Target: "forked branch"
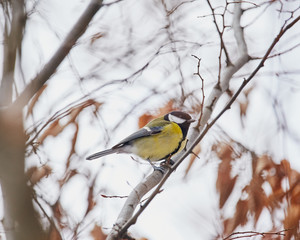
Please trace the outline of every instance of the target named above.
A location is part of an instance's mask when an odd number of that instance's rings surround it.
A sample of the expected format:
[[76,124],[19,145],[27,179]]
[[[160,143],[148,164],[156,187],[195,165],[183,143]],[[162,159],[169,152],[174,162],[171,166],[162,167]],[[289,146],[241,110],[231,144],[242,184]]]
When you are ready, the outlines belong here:
[[44,67],[32,80],[26,87],[13,104],[21,108],[24,107],[33,96],[45,83],[52,75],[56,71],[58,67],[68,54],[77,41],[85,31],[88,25],[94,16],[102,6],[102,0],[91,0],[89,4],[86,9],[78,20],[73,27],[60,46],[52,57]]
[[[236,40],[239,49],[240,57],[231,65],[226,67],[221,77],[221,81],[217,83],[214,87],[205,104],[201,119],[191,133],[189,137],[189,142],[186,150],[181,152],[173,159],[175,163],[171,168],[167,168],[165,174],[163,174],[159,171],[155,171],[138,185],[136,187],[130,194],[122,209],[114,226],[107,239],[112,240],[119,239],[126,234],[129,227],[134,224],[139,216],[150,203],[155,196],[160,192],[163,185],[172,173],[192,151],[195,146],[201,141],[208,131],[216,122],[232,105],[241,92],[263,66],[270,55],[272,50],[279,41],[286,31],[300,21],[300,16],[296,18],[288,24],[283,25],[278,34],[267,50],[265,54],[257,66],[248,77],[244,80],[239,88],[236,92],[215,118],[208,122],[210,118],[215,105],[222,94],[228,89],[229,83],[233,75],[250,60],[248,53],[247,46],[244,37],[243,29],[240,25],[240,20],[242,15],[241,2],[236,2],[234,10],[233,27]],[[156,187],[153,192],[136,213],[134,215],[134,210],[140,202],[143,196],[155,186]]]
[[[244,40],[244,37],[239,37],[243,34],[243,30],[240,26],[240,19],[242,14],[241,3],[236,3],[234,11],[234,20],[233,25],[236,25],[233,31],[239,31],[235,34],[238,47],[241,54],[240,58],[232,65],[228,66],[225,70],[220,82],[216,84],[208,98],[207,102],[205,103],[201,117],[201,122],[199,121],[196,127],[191,132],[189,139],[191,144],[188,144],[188,150],[180,152],[174,159],[175,164],[163,174],[159,171],[155,171],[138,185],[135,188],[130,194],[121,211],[107,239],[109,240],[120,239],[127,231],[130,226],[135,223],[138,217],[153,199],[160,191],[160,189],[171,174],[190,153],[192,150],[199,142],[213,124],[206,129],[200,136],[199,134],[210,118],[213,108],[219,98],[227,89],[229,85],[229,82],[233,74],[239,70],[249,59],[245,42],[240,42]],[[138,211],[133,215],[135,209],[144,195],[157,185],[158,185],[152,194]]]

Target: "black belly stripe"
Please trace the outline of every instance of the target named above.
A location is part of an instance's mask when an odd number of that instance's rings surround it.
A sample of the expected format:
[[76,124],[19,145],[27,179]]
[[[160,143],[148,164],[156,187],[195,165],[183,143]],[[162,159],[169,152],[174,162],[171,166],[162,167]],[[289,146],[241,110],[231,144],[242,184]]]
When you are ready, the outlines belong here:
[[182,143],[185,139],[184,137],[179,143],[178,146],[172,153],[168,154],[162,158],[158,160],[162,160],[167,158],[175,154],[180,148]]

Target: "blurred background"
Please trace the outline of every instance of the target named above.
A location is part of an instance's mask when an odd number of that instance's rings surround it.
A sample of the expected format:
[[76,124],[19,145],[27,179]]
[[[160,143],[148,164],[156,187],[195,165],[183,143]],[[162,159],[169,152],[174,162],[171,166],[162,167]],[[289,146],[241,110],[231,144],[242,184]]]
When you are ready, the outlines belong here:
[[[147,123],[151,119],[176,109],[186,111],[195,117],[199,116],[203,104],[230,61],[234,62],[239,56],[232,26],[234,3],[230,1],[200,1],[158,0],[150,1],[124,0],[113,2],[105,2],[88,26],[85,32],[55,72],[24,108],[22,121],[26,138],[24,169],[28,179],[26,183],[33,191],[32,199],[34,208],[49,239],[104,239],[112,227],[128,195],[137,184],[152,172],[152,168],[147,162],[130,155],[112,155],[93,161],[86,161],[85,156],[112,146],[122,139]],[[263,233],[267,233],[264,239],[299,239],[300,200],[300,136],[299,119],[300,85],[299,81],[300,31],[298,22],[281,37],[262,68],[254,77],[232,106],[216,123],[194,151],[198,157],[193,155],[186,159],[167,181],[162,190],[129,230],[132,238],[154,240],[171,239],[175,240],[192,239],[234,239],[239,236],[244,238],[261,239]],[[30,0],[23,2],[26,19],[13,70],[15,99],[49,60],[88,4],[87,0]],[[232,77],[229,88],[222,96],[213,110],[213,117],[218,114],[243,82],[255,69],[282,28],[299,17],[300,7],[298,1],[276,1],[243,1],[242,6],[244,10],[241,21],[249,54],[251,58],[245,66]],[[0,69],[4,73],[6,35],[12,25],[13,2],[3,1],[0,15],[2,36],[0,52],[2,63]],[[0,239],[8,239],[4,227],[6,209],[2,191],[0,202],[0,218],[2,223]]]

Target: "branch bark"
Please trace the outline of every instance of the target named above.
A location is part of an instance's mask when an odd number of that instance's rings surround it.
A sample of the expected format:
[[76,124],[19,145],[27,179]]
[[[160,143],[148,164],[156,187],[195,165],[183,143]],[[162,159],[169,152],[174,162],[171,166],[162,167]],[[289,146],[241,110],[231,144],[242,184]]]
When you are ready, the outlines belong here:
[[[7,107],[0,110],[0,161],[1,165],[0,172],[1,188],[4,201],[4,220],[3,222],[5,231],[6,239],[10,240],[29,239],[44,239],[44,232],[35,215],[31,199],[31,190],[27,185],[27,180],[24,174],[24,163],[25,145],[26,137],[24,133],[22,113],[21,109]],[[12,103],[15,66],[17,57],[21,58],[21,46],[23,38],[23,33],[26,22],[24,1],[8,1],[2,4],[3,10],[6,14],[4,36],[3,68],[1,85],[0,90],[0,100],[1,106],[6,106]]]
[[86,9],[78,20],[75,24],[72,29],[66,37],[61,45],[56,52],[45,66],[27,86],[14,103],[14,104],[19,106],[24,107],[32,97],[45,83],[53,74],[64,59],[69,53],[72,48],[80,37],[85,31],[88,25],[94,16],[102,6],[102,0],[91,0],[89,4]]
[[[192,129],[191,133],[189,135],[189,139],[188,150],[180,153],[173,159],[175,162],[174,166],[163,175],[160,171],[155,171],[147,178],[135,187],[130,194],[121,211],[110,233],[107,238],[107,240],[112,240],[119,239],[126,233],[128,228],[137,221],[137,218],[158,192],[159,192],[160,188],[170,175],[178,166],[190,152],[194,146],[198,144],[200,140],[204,137],[198,134],[203,130],[203,128],[210,118],[214,107],[221,95],[228,89],[230,80],[234,73],[235,73],[249,61],[246,42],[243,36],[243,30],[240,24],[240,19],[242,15],[241,3],[235,3],[233,23],[236,40],[240,56],[236,62],[226,68],[220,82],[215,85],[204,106],[204,112],[196,127]],[[143,196],[158,184],[159,184],[153,193],[143,206],[140,209],[137,214],[133,216],[134,211]],[[139,190],[143,188],[143,191]]]
[[[23,37],[23,32],[25,27],[26,21],[24,1],[20,0],[21,1],[10,1],[6,3],[2,3],[3,9],[5,13],[6,17],[4,25],[4,33],[3,58],[3,68],[1,84],[0,89],[0,105],[3,106],[11,104],[12,100],[13,93],[14,75],[15,64],[18,53],[21,55],[21,45]],[[12,16],[11,21],[9,16],[11,11]]]
[[14,240],[45,239],[45,233],[42,228],[35,213],[32,202],[32,189],[26,185],[28,180],[24,173],[25,165],[24,167],[25,144],[26,138],[23,127],[23,120],[22,111],[10,108],[5,110],[0,110],[0,160],[1,166],[0,171],[1,187],[4,203],[4,226],[6,238],[8,240]]
[[[24,173],[25,165],[24,161],[26,148],[25,146],[27,137],[24,131],[23,124],[23,108],[31,98],[43,85],[51,76],[70,51],[78,39],[84,32],[90,22],[102,5],[102,0],[92,0],[84,12],[53,56],[40,72],[26,87],[13,104],[12,102],[15,67],[17,57],[17,53],[21,54],[21,47],[22,40],[25,17],[24,1],[11,1],[11,9],[7,10],[12,12],[12,21],[10,27],[10,34],[6,34],[4,49],[4,59],[3,76],[0,89],[1,103],[7,107],[0,108],[0,173],[1,187],[4,203],[4,222],[5,235],[7,240],[19,240],[46,239],[47,233],[43,229],[35,212],[32,201],[32,190],[27,184],[28,179]],[[8,3],[4,1],[6,8]]]
[[[211,92],[205,105],[203,114],[199,119],[198,123],[189,136],[189,143],[186,151],[183,151],[174,158],[175,164],[163,174],[158,171],[154,171],[148,178],[144,180],[131,192],[120,213],[112,230],[106,240],[112,240],[119,239],[126,234],[127,231],[130,226],[135,223],[138,217],[144,210],[155,196],[159,193],[162,186],[171,174],[189,154],[196,145],[201,141],[208,131],[223,114],[228,110],[245,87],[253,78],[259,70],[263,67],[265,62],[270,55],[272,50],[286,32],[298,22],[300,21],[300,15],[288,24],[284,24],[257,66],[249,76],[248,78],[244,80],[239,88],[229,101],[214,119],[213,119],[208,123],[215,105],[220,97],[228,88],[232,76],[250,60],[248,53],[247,46],[244,37],[243,29],[240,25],[240,20],[242,15],[241,2],[236,2],[234,9],[233,28],[236,41],[240,55],[236,62],[231,65],[227,66],[221,78],[221,81],[216,84]],[[158,185],[147,200],[133,216],[133,214],[135,209],[140,202],[141,198],[156,185]]]

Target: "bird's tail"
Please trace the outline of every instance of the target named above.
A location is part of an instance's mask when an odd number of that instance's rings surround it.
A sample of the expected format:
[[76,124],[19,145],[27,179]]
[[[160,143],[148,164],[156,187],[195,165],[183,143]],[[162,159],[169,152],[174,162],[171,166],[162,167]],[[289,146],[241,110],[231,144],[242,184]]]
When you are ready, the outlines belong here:
[[93,160],[104,156],[118,152],[118,149],[109,149],[99,152],[93,154],[87,157],[86,160]]

